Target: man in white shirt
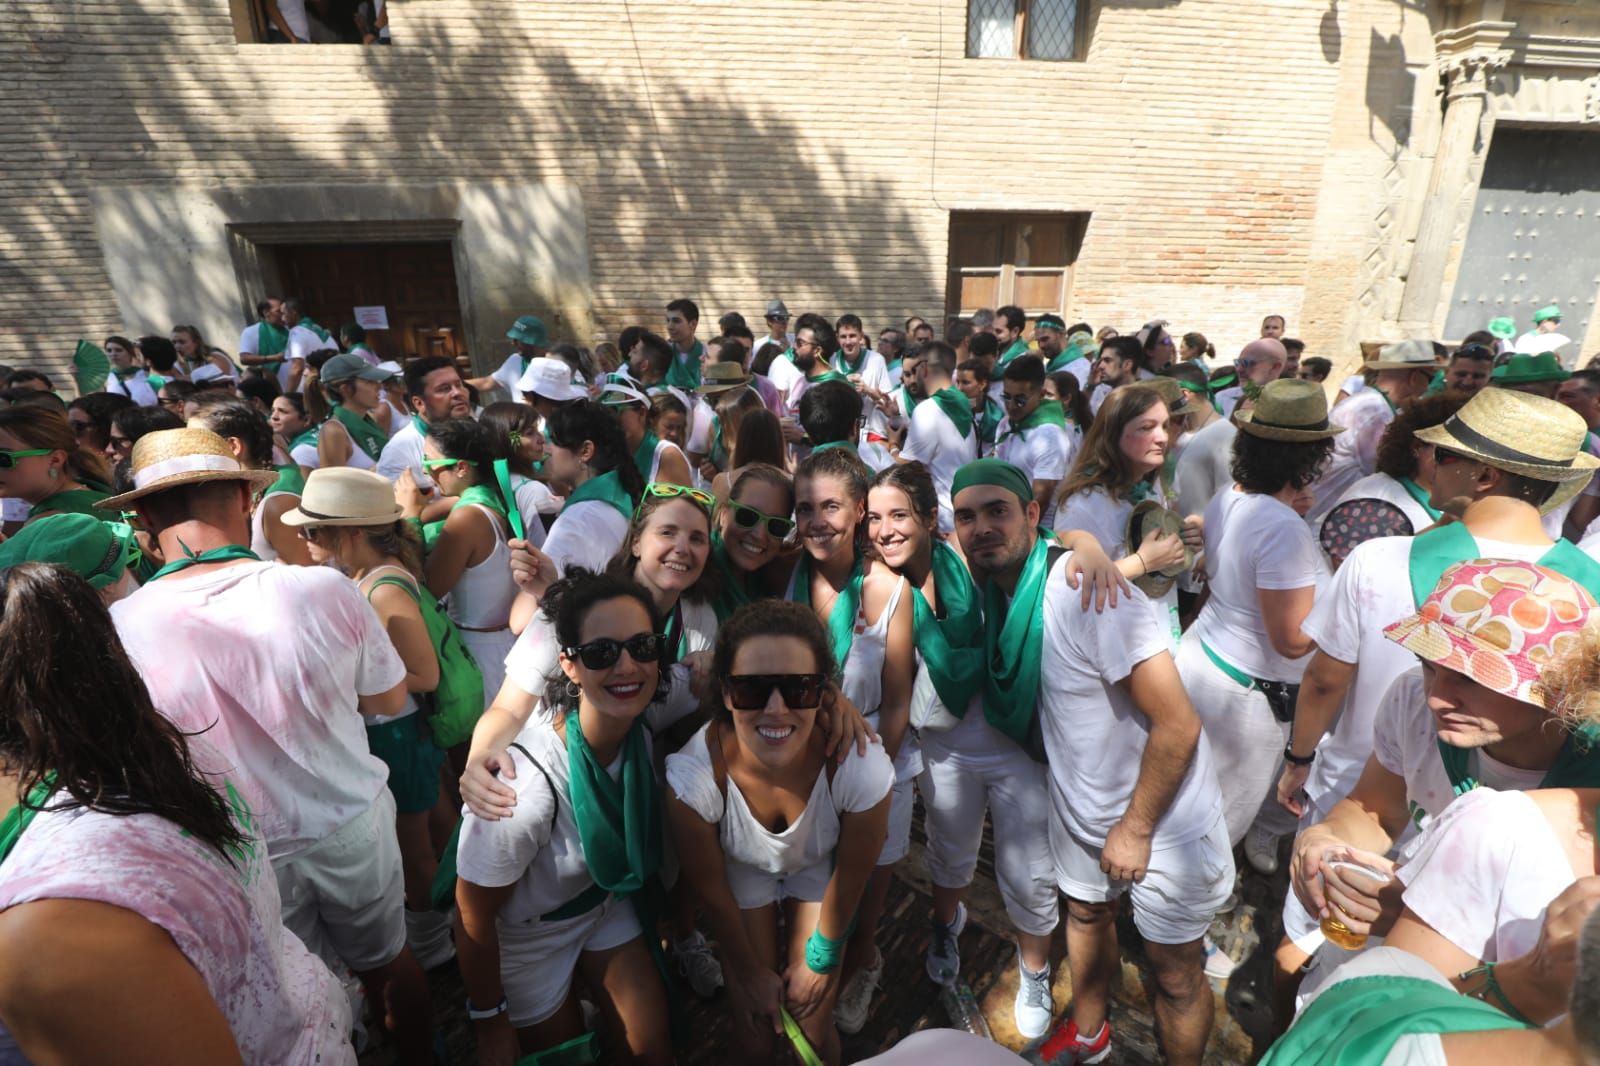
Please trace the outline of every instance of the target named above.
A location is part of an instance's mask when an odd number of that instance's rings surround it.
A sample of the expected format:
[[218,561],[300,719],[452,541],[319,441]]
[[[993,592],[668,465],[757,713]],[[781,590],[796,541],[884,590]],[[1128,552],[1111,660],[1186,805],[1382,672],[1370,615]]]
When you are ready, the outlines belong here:
[[752,346],[752,355],[758,349],[769,344],[777,344],[780,352],[788,350],[791,346],[794,338],[792,333],[788,332],[790,313],[782,299],[774,298],[767,303],[764,319],[769,331],[767,335],[756,340]]
[[920,461],[928,468],[936,487],[939,501],[939,524],[942,532],[948,533],[954,530],[950,491],[955,472],[963,465],[978,457],[978,442],[972,419],[970,402],[952,383],[957,355],[947,343],[934,341],[918,350],[912,380],[925,399],[916,405],[911,413],[904,443],[897,457],[901,461]]
[[133,489],[107,504],[135,510],[170,562],[137,592],[114,605],[113,620],[157,707],[183,731],[201,734],[226,762],[261,830],[280,888],[284,924],[325,960],[341,961],[357,974],[372,1003],[386,1005],[398,1049],[416,1049],[406,1060],[428,1062],[432,1015],[425,976],[406,945],[403,879],[387,767],[369,752],[363,718],[397,715],[406,703],[406,668],[373,610],[350,579],[328,568],[263,563],[249,551],[253,498],[276,474],[242,468],[227,442],[208,430],[187,428],[149,433],[134,447],[131,462]]
[[1535,328],[1523,334],[1517,339],[1513,350],[1520,354],[1536,355],[1553,352],[1560,356],[1564,365],[1570,369],[1576,358],[1567,358],[1564,350],[1572,344],[1571,338],[1559,332],[1563,314],[1558,304],[1550,304],[1536,311],[1533,317]]
[[283,323],[282,301],[269,297],[256,303],[258,321],[246,327],[241,333],[239,343],[239,363],[247,369],[256,368],[277,377],[281,367],[283,353],[287,344],[288,332]]
[[1282,315],[1270,314],[1263,318],[1260,329],[1260,337],[1268,339],[1281,340],[1286,331],[1286,320]]
[[288,331],[283,363],[278,368],[279,383],[284,392],[302,392],[302,379],[305,373],[307,357],[314,352],[330,348],[337,349],[336,345],[312,328],[312,324],[304,316],[297,301],[292,298],[282,301],[281,308],[284,324]]
[[1244,345],[1235,361],[1238,383],[1217,392],[1214,397],[1220,413],[1226,418],[1230,417],[1235,409],[1254,395],[1269,382],[1280,378],[1287,363],[1287,351],[1276,337],[1264,337]]
[[471,417],[470,396],[453,360],[443,356],[426,356],[412,361],[405,366],[404,375],[407,401],[413,416],[392,434],[379,455],[376,472],[392,482],[398,481],[403,471],[410,470],[415,484],[425,489],[433,485],[423,465],[423,447],[428,425],[446,419]]
[[1013,359],[1006,367],[1002,379],[1001,403],[1006,415],[999,426],[995,456],[1021,469],[1031,479],[1035,501],[1040,505],[1043,525],[1050,528],[1054,517],[1056,488],[1071,467],[1077,444],[1067,428],[1062,407],[1058,402],[1045,400],[1043,390],[1045,378],[1044,363],[1038,355],[1026,354]]
[[466,383],[481,392],[496,388],[503,390],[509,399],[519,400],[518,383],[532,360],[547,355],[548,333],[542,320],[533,315],[523,315],[516,320],[505,336],[514,342],[516,350],[504,360],[500,367],[490,374],[471,379]]
[[859,317],[853,314],[845,314],[836,319],[834,330],[838,349],[831,358],[832,370],[847,377],[860,395],[863,436],[862,442],[874,438],[880,443],[887,440],[888,420],[879,407],[892,387],[884,357],[867,346],[863,325]]
[[[1118,954],[1115,920],[1120,895],[1128,894],[1155,978],[1153,1000],[1165,1061],[1199,1064],[1212,1023],[1213,994],[1203,972],[1203,934],[1231,891],[1235,874],[1208,742],[1176,671],[1169,634],[1139,591],[1100,614],[1089,613],[1064,576],[1065,557],[1051,563],[1048,545],[1038,541],[1039,509],[1025,474],[998,460],[979,460],[960,469],[954,482],[955,525],[964,553],[992,606],[997,590],[1009,600],[1005,619],[986,614],[986,646],[997,649],[990,670],[1001,679],[1015,678],[1008,689],[990,681],[985,700],[1036,693],[1036,718],[1047,758],[1051,801],[1050,846],[1058,886],[1068,899],[1067,945],[1073,992],[1073,1009],[1039,1050],[1042,1061],[1084,1062],[1109,1046],[1108,1001]],[[1006,622],[1016,610],[1043,633],[1037,645],[1009,650],[1023,661],[1012,664],[1006,651],[1015,629]]]
[[1314,502],[1306,517],[1314,528],[1352,484],[1375,471],[1378,443],[1386,426],[1392,421],[1399,405],[1425,393],[1438,367],[1438,361],[1431,341],[1410,340],[1384,347],[1376,358],[1364,364],[1364,370],[1375,372],[1373,385],[1339,405],[1333,420],[1347,429],[1335,439],[1334,449],[1324,471],[1312,488]]
[[1143,362],[1143,348],[1136,337],[1126,336],[1115,336],[1107,339],[1102,343],[1093,366],[1095,383],[1090,399],[1091,411],[1096,414],[1107,396],[1116,388],[1139,380]]

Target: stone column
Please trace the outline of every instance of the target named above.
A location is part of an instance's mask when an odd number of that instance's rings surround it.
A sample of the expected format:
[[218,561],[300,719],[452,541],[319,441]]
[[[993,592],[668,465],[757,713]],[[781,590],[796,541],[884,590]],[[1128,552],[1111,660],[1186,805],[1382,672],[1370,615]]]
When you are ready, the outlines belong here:
[[1425,202],[1405,284],[1400,311],[1400,329],[1406,337],[1435,337],[1440,322],[1436,321],[1443,300],[1442,287],[1462,193],[1467,184],[1473,160],[1480,150],[1478,141],[1491,75],[1510,60],[1508,51],[1474,52],[1441,58],[1440,64],[1445,86],[1446,111]]

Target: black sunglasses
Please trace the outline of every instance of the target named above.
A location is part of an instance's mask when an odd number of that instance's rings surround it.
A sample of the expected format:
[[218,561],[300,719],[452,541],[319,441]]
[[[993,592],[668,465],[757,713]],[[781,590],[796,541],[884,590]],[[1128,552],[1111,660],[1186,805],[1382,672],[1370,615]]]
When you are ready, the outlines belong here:
[[1029,394],[1018,395],[1002,393],[1002,398],[1004,406],[1009,407],[1019,407],[1025,405],[1030,398]]
[[764,521],[769,534],[776,539],[785,540],[795,527],[794,521],[788,518],[769,515],[759,510],[736,501],[729,501],[735,524],[742,528],[751,529]]
[[825,677],[819,673],[804,674],[770,674],[728,675],[724,681],[724,689],[734,708],[743,711],[762,710],[768,703],[771,693],[776,689],[785,705],[792,709],[808,709],[820,706]]
[[600,638],[581,645],[562,649],[568,659],[578,659],[586,669],[599,670],[610,668],[619,660],[622,650],[626,649],[631,658],[638,664],[655,663],[661,661],[666,645],[665,636],[653,633],[640,633],[621,641],[610,638]]

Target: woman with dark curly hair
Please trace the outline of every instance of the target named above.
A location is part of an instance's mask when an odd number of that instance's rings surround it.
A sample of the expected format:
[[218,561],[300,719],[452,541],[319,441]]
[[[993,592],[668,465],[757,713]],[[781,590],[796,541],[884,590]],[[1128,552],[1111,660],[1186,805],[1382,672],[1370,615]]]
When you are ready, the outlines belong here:
[[1276,864],[1276,836],[1294,829],[1294,820],[1274,802],[1272,791],[1285,744],[1296,691],[1314,643],[1301,627],[1328,572],[1323,555],[1296,504],[1323,469],[1340,428],[1329,423],[1325,393],[1314,382],[1283,378],[1266,384],[1253,409],[1233,416],[1238,428],[1232,459],[1233,487],[1217,493],[1204,513],[1204,542],[1210,596],[1183,640],[1176,660],[1185,685],[1199,713],[1215,754],[1230,838],[1235,846],[1251,831],[1247,855],[1258,868]]
[[1414,533],[1423,531],[1439,520],[1440,512],[1429,503],[1434,467],[1433,446],[1415,438],[1416,431],[1441,424],[1458,410],[1470,396],[1456,391],[1423,396],[1403,404],[1393,420],[1385,429],[1378,445],[1375,472],[1355,482],[1334,502],[1334,506],[1354,499],[1377,499],[1398,506],[1411,521]]

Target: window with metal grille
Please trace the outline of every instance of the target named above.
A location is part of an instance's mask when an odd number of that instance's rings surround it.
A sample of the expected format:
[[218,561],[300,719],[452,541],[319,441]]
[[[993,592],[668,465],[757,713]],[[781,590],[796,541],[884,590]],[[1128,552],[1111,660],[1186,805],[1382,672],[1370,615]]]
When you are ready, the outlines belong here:
[[1060,60],[1081,60],[1088,0],[968,0],[967,57],[974,58]]

